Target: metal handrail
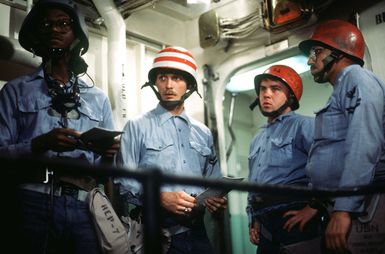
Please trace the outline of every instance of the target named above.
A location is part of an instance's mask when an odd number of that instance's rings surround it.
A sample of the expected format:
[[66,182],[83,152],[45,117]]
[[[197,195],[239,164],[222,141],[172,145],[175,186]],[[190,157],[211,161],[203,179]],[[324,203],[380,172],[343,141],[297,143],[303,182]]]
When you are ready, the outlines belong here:
[[43,169],[48,168],[60,174],[72,175],[76,176],[81,175],[92,175],[96,177],[122,177],[133,178],[143,183],[144,197],[143,204],[145,208],[143,212],[144,220],[144,241],[146,254],[153,253],[161,253],[160,230],[160,186],[163,184],[180,184],[209,187],[218,189],[259,192],[264,192],[270,195],[278,195],[287,196],[300,195],[306,197],[324,198],[329,197],[352,196],[385,192],[385,184],[381,183],[342,189],[330,188],[314,188],[295,186],[264,184],[259,184],[248,182],[238,182],[219,179],[214,179],[194,177],[186,177],[164,174],[159,169],[134,170],[130,170],[105,164],[94,166],[76,161],[65,159],[22,158],[15,159],[5,158],[0,156],[0,165],[2,165],[2,175],[6,177],[8,186],[18,182],[18,177],[22,176],[24,172],[29,172],[35,168]]

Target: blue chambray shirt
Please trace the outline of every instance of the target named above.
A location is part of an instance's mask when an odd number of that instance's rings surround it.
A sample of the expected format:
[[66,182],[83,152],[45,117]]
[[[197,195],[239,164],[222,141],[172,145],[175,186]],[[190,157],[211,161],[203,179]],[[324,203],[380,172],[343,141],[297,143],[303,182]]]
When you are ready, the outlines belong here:
[[[191,176],[198,177],[202,176],[215,178],[221,175],[219,164],[216,159],[213,143],[212,135],[209,129],[201,123],[186,115],[185,110],[180,116],[174,116],[159,104],[156,108],[149,112],[133,120],[129,120],[124,127],[124,133],[121,140],[121,149],[117,156],[117,165],[133,170],[139,169],[144,170],[155,167],[160,169],[163,173],[184,176]],[[115,183],[120,184],[120,194],[124,196],[127,201],[134,204],[141,205],[142,197],[142,191],[140,183],[134,180],[125,178],[115,179]],[[164,185],[160,190],[166,192],[183,191],[189,194],[199,194],[205,188],[198,186]]]
[[[385,150],[384,130],[385,120],[385,85],[374,74],[358,65],[349,65],[338,76],[331,96],[325,106],[316,113],[315,124],[315,140],[310,152],[307,168],[313,187],[329,187],[333,188],[359,186],[368,184],[373,180],[375,173],[384,172]],[[361,212],[363,208],[362,196],[337,198],[333,210],[353,212]]]
[[[314,118],[300,115],[294,112],[290,112],[280,116],[273,122],[262,126],[262,131],[255,136],[252,141],[250,146],[249,161],[249,173],[248,180],[255,183],[264,184],[299,185],[304,187],[310,182],[305,172],[305,168],[310,148],[313,140],[314,128]],[[249,193],[247,211],[250,224],[254,219],[257,214],[261,214],[268,211],[270,208],[260,209],[264,211],[253,211],[251,202],[254,195],[263,195],[263,193]]]
[[[6,156],[12,157],[27,156],[31,156],[31,140],[35,137],[48,132],[55,128],[60,128],[59,121],[59,117],[49,115],[48,111],[52,105],[45,79],[42,67],[39,67],[37,71],[32,74],[19,77],[11,81],[4,85],[0,92],[0,154]],[[80,89],[80,119],[68,119],[68,127],[76,130],[82,132],[86,131],[96,126],[110,129],[114,128],[113,124],[111,107],[107,96],[97,87]],[[101,157],[92,152],[81,150],[76,150],[72,151],[59,153],[51,151],[45,153],[45,157],[65,157],[78,158],[93,163]],[[86,86],[85,82],[79,79],[79,86]]]

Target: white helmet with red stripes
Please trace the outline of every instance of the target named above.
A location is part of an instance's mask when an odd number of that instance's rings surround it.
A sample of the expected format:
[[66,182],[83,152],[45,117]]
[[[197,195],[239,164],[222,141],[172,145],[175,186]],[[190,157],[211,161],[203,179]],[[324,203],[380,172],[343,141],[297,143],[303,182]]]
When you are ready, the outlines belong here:
[[[190,52],[183,48],[174,46],[175,47],[168,47],[159,51],[155,58],[151,69],[148,74],[149,82],[143,85],[142,88],[147,86],[151,87],[164,107],[171,108],[181,104],[186,99],[194,92],[197,92],[200,97],[200,95],[197,89],[197,82],[196,78],[197,72],[197,67],[196,62],[194,58]],[[162,73],[177,73],[183,76],[186,80],[188,90],[182,97],[179,101],[166,102],[162,101],[161,97],[159,93],[155,88],[155,83],[157,74]]]
[[197,84],[196,77],[197,67],[196,62],[194,58],[190,52],[183,48],[173,46],[175,47],[168,47],[159,51],[155,58],[153,62],[152,69],[149,71],[148,76],[150,83],[155,84],[156,77],[159,71],[165,72],[164,71],[159,69],[165,69],[181,71],[181,74],[186,78],[188,86],[190,90],[196,90]]

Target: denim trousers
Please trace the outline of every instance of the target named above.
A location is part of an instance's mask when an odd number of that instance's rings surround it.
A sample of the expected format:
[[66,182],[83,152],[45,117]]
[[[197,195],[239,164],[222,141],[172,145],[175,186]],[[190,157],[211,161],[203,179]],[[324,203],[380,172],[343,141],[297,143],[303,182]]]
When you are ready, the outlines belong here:
[[290,210],[298,210],[303,208],[306,204],[294,204],[275,210],[273,210],[257,217],[261,225],[265,229],[261,229],[262,233],[260,235],[260,242],[257,249],[257,254],[279,254],[282,246],[285,245],[296,243],[313,239],[321,235],[321,220],[318,215],[313,218],[306,224],[303,231],[300,231],[299,224],[293,227],[290,232],[283,229],[283,226],[290,216],[284,218],[283,215],[286,212]]
[[20,242],[20,252],[25,253],[42,253],[99,254],[101,253],[100,247],[92,219],[89,212],[88,205],[86,202],[80,201],[69,195],[55,196],[27,190],[20,190],[18,197],[18,219]]
[[206,232],[204,228],[200,229],[194,229],[172,236],[170,250],[169,248],[168,254],[213,254],[212,246],[207,236]]

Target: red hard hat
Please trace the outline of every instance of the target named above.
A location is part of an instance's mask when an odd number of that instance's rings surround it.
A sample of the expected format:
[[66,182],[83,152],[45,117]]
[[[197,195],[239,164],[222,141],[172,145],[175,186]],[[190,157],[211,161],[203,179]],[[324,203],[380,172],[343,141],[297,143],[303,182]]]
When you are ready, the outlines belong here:
[[356,59],[361,66],[365,63],[363,60],[365,48],[365,42],[363,36],[361,32],[357,27],[350,23],[346,21],[340,20],[330,20],[325,22],[318,25],[315,29],[310,39],[301,42],[299,45],[300,50],[306,54],[309,54],[310,48],[313,46],[318,44],[327,46],[333,48],[342,52]]
[[274,65],[265,70],[263,74],[255,76],[254,81],[255,88],[257,95],[259,92],[259,87],[262,80],[268,78],[273,78],[277,79],[277,78],[281,81],[289,88],[291,92],[294,96],[294,103],[292,106],[292,110],[295,110],[299,108],[299,101],[302,95],[303,89],[302,79],[296,71],[290,67],[283,65]]

